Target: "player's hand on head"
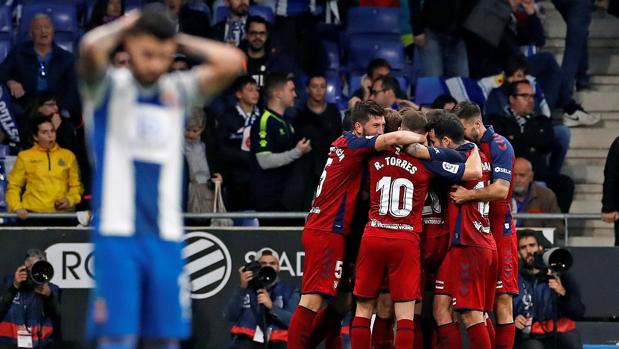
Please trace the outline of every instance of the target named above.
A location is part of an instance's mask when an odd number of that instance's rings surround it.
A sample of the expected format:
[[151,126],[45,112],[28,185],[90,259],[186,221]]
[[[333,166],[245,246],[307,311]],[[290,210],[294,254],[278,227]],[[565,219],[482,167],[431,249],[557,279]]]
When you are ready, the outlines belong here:
[[264,305],[267,309],[271,310],[273,305],[268,292],[264,289],[259,289],[261,290],[257,290],[257,300],[258,304]]
[[246,289],[248,286],[249,281],[253,279],[253,273],[250,271],[245,271],[245,267],[241,267],[239,270],[240,278],[240,287],[244,289]]
[[28,218],[28,211],[24,209],[16,209],[15,212],[20,220],[24,220]]
[[310,140],[306,138],[303,138],[297,143],[296,148],[304,154],[308,153],[312,150],[311,146],[311,142]]
[[17,269],[14,275],[14,277],[13,286],[17,289],[19,289],[22,283],[26,281],[28,278],[28,274],[26,265],[22,265],[17,268]]
[[521,315],[517,315],[514,320],[514,324],[517,329],[521,330],[525,328],[526,327],[527,319],[525,316]]

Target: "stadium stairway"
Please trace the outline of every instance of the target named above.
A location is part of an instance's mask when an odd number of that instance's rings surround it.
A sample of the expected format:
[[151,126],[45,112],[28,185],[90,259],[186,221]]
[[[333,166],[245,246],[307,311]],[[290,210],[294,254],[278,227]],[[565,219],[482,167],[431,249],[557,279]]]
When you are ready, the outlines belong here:
[[[571,128],[572,138],[563,172],[573,178],[576,184],[574,201],[570,209],[570,213],[599,213],[601,209],[603,170],[608,149],[613,141],[619,134],[619,19],[597,9],[593,14],[588,45],[589,49],[589,72],[592,78],[592,89],[578,94],[576,99],[581,102],[586,110],[601,115],[602,120],[599,124],[589,127],[581,127]],[[577,246],[611,246],[614,240],[614,231],[612,225],[597,221],[570,221],[570,244]],[[545,9],[544,26],[548,43],[544,49],[556,54],[558,62],[562,62],[562,55],[565,39],[566,26],[561,16],[550,1],[544,1],[539,4]]]

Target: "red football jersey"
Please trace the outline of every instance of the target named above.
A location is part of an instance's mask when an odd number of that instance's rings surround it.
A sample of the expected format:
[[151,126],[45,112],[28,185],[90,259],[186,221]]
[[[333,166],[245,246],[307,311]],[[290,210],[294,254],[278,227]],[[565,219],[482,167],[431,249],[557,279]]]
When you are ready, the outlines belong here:
[[428,194],[425,201],[422,214],[423,224],[423,234],[432,237],[444,235],[449,233],[449,230],[445,220],[445,213],[438,192],[432,188],[435,186],[431,184]]
[[427,169],[422,161],[403,152],[396,148],[383,152],[371,158],[368,164],[370,187],[370,202],[369,221],[363,235],[390,238],[408,239],[422,232],[422,213],[425,200],[433,174]]
[[376,153],[375,144],[377,137],[359,137],[349,132],[344,132],[342,136],[337,139],[332,143],[327,161],[319,182],[312,205],[305,224],[305,228],[344,234],[349,234],[351,229],[351,223],[354,212],[356,199],[361,185],[362,176],[368,159],[370,155]]
[[[450,200],[447,215],[449,230],[452,235],[451,237],[452,245],[476,246],[496,250],[496,246],[495,241],[491,233],[488,219],[489,207],[489,202],[477,201],[470,201],[460,205]],[[482,178],[477,181],[464,181],[459,184],[467,189],[480,189],[488,185],[491,177],[491,166],[486,156],[481,152],[479,153],[482,164]],[[464,144],[457,149],[462,150],[466,150],[467,157],[470,156],[471,144]]]

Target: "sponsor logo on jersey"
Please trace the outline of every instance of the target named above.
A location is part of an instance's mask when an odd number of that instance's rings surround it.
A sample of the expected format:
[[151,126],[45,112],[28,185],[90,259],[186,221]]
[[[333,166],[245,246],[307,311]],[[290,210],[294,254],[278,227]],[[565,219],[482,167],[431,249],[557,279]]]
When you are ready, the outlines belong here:
[[443,170],[455,174],[458,172],[460,165],[452,164],[447,162],[443,162],[442,165]]
[[494,172],[503,173],[510,175],[511,175],[511,170],[500,167],[498,167],[498,166],[494,168]]
[[492,169],[491,165],[489,164],[491,163],[486,162],[482,162],[482,171],[491,171]]

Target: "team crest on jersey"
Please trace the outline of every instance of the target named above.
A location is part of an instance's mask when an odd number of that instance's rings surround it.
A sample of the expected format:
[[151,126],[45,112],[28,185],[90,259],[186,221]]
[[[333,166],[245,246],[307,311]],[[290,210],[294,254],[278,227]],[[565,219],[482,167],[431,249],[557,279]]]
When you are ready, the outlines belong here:
[[283,128],[280,128],[279,131],[280,135],[283,135],[281,136],[285,135],[286,132],[285,131]]
[[65,163],[63,159],[59,159],[58,164],[59,166],[64,167],[65,165]]
[[443,162],[442,165],[443,170],[455,174],[457,174],[458,171],[460,166],[455,164],[452,164],[447,162]]

